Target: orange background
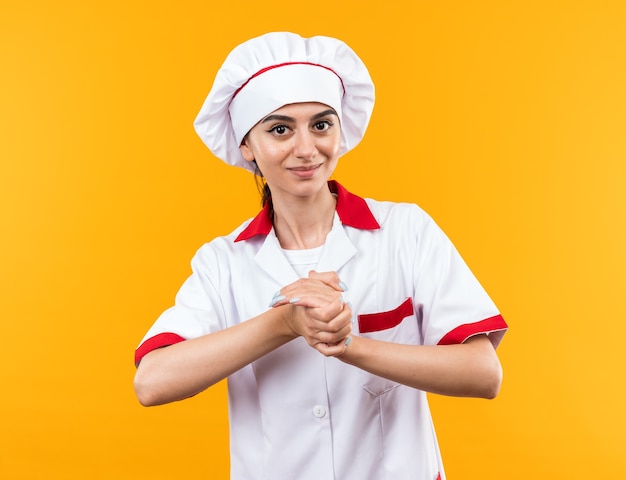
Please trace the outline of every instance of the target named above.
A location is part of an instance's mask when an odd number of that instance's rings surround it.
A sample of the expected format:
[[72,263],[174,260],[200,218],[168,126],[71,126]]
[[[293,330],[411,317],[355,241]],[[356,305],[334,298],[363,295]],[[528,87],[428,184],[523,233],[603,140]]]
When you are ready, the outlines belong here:
[[377,87],[377,102],[368,135],[359,147],[342,159],[335,177],[354,192],[377,199],[418,202],[446,230],[512,326],[499,351],[506,374],[501,393],[495,401],[430,397],[449,479],[577,479],[626,477],[623,351],[626,254],[626,4],[621,1],[453,1],[381,2],[354,0],[340,2],[84,1],[3,0],[0,6],[0,286],[2,346],[0,350],[0,479],[112,479],[227,478],[228,454],[225,383],[187,401],[148,410],[137,405],[132,388],[134,347],[188,275],[191,256],[204,241],[228,232],[260,208],[252,176],[215,160],[194,133],[192,122],[225,55],[240,41],[274,29],[335,36],[349,43],[367,63]]

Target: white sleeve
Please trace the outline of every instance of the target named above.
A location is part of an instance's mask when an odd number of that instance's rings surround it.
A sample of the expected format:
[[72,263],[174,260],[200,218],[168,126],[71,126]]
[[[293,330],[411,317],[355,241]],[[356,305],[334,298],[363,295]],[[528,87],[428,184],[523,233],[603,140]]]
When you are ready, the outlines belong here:
[[177,294],[174,305],[163,312],[148,331],[140,343],[135,353],[135,362],[137,365],[143,356],[153,350],[223,329],[225,324],[225,315],[223,305],[219,293],[219,263],[215,251],[210,244],[206,244],[198,250],[191,263],[192,273],[183,284]]
[[507,328],[506,324],[496,306],[469,268],[453,244],[431,217],[424,213],[418,235],[418,242],[414,268],[415,294],[414,300],[425,344],[450,344],[461,343],[471,336],[483,333],[488,334],[495,348],[499,344]]

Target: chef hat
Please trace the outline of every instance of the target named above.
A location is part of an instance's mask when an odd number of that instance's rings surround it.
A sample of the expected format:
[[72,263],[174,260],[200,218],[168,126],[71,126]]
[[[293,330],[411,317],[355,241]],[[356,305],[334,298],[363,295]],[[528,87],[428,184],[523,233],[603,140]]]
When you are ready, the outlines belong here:
[[238,46],[229,54],[218,72],[213,85],[194,123],[196,131],[202,140],[215,155],[227,163],[254,171],[254,166],[242,157],[239,147],[244,137],[252,127],[269,114],[284,105],[302,102],[319,102],[332,107],[339,116],[341,128],[341,155],[355,147],[361,140],[369,122],[374,102],[374,86],[366,67],[353,50],[340,40],[322,36],[304,38],[296,34],[284,32],[273,32],[251,39]]

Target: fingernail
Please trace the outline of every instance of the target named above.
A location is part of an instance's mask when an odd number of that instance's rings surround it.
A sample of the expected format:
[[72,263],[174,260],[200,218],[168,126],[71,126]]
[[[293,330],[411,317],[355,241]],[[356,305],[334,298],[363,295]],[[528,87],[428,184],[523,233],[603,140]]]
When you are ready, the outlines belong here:
[[345,292],[346,291],[348,291],[348,286],[342,281],[340,281],[339,284],[340,288]]
[[348,346],[351,342],[352,341],[352,337],[350,335],[345,341],[345,347],[349,347]]
[[274,297],[273,297],[272,301],[269,306],[272,307],[276,305],[278,303],[284,300],[285,300],[286,297],[283,295],[279,295]]
[[279,296],[280,294],[281,296],[281,292],[280,290],[276,292],[275,292],[272,298],[274,299],[275,298]]
[[300,298],[298,297],[294,297],[289,300],[289,303],[293,304],[299,302],[300,300]]

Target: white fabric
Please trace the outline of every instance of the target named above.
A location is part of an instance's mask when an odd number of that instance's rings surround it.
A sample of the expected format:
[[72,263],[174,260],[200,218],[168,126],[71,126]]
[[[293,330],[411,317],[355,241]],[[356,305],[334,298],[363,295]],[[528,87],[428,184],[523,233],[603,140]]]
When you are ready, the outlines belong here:
[[316,270],[317,268],[323,247],[316,247],[316,248],[297,250],[287,250],[283,249],[283,252],[291,266],[300,278],[306,278],[311,270]]
[[[243,135],[262,118],[283,105],[304,101],[324,103],[334,108],[339,115],[342,133],[340,153],[344,154],[356,146],[361,140],[369,123],[374,103],[374,85],[367,69],[361,60],[350,47],[341,41],[330,37],[320,36],[305,38],[293,33],[283,32],[273,32],[249,40],[236,47],[227,57],[217,74],[212,87],[194,123],[196,132],[214,155],[229,164],[254,171],[254,167],[242,157],[239,148]],[[286,67],[266,69],[294,61],[315,64],[300,68]],[[257,82],[265,82],[265,78],[271,79],[269,90],[265,92],[263,88],[254,88]],[[323,82],[312,89],[311,75],[317,78],[323,75]],[[336,97],[338,84],[342,84],[340,101]],[[231,102],[236,92],[235,104],[231,109]],[[253,113],[245,113],[248,107]],[[249,86],[254,90],[245,92]],[[302,81],[302,89],[297,85]],[[240,101],[236,99],[243,94]]]
[[[396,480],[445,478],[438,446],[425,393],[370,374],[334,358],[325,358],[299,338],[243,368],[228,378],[231,446],[231,480],[268,480],[287,479],[310,480]],[[498,315],[498,310],[445,235],[427,214],[414,205],[366,201],[381,226],[380,230],[362,230],[342,225],[337,215],[317,266],[317,271],[336,271],[349,288],[343,295],[357,315],[391,311],[410,297],[416,312],[405,318],[394,328],[361,334],[375,339],[408,344],[437,344],[445,334],[458,327]],[[245,241],[233,242],[245,224],[229,236],[218,238],[200,248],[192,262],[193,272],[178,293],[175,306],[164,312],[145,336],[144,341],[162,332],[174,332],[187,339],[229,327],[266,311],[274,292],[299,278],[283,252],[273,231],[266,236],[260,235]],[[489,332],[494,345],[498,344],[503,332]],[[353,335],[360,335],[356,321]]]

